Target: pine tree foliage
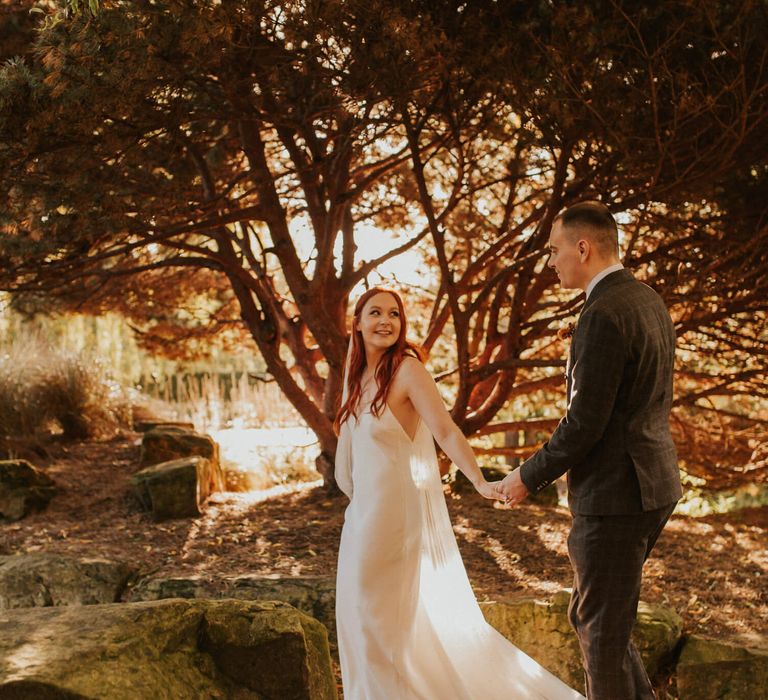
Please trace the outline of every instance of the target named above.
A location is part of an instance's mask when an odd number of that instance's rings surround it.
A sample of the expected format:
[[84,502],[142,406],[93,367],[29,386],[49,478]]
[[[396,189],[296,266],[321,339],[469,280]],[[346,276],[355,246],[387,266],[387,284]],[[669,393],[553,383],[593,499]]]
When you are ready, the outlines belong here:
[[[453,417],[466,433],[485,432],[511,399],[558,387],[564,350],[555,330],[577,310],[579,301],[559,291],[542,258],[552,219],[563,206],[589,196],[607,201],[622,221],[624,261],[663,295],[672,310],[680,336],[678,435],[691,471],[723,483],[740,476],[718,464],[744,463],[765,435],[759,401],[765,399],[768,288],[768,55],[765,5],[752,2],[673,2],[641,7],[622,2],[550,3],[474,1],[461,4],[370,0],[127,1],[78,4],[43,18],[31,49],[0,68],[0,286],[48,303],[117,308],[134,319],[163,325],[163,333],[246,332],[286,395],[319,437],[322,453],[320,467],[330,484],[335,437],[331,427],[345,348],[345,311],[351,294],[386,259],[419,246],[437,280],[427,299],[426,348],[452,344],[445,376],[456,383]],[[365,256],[373,229],[402,231],[401,241],[374,259]],[[712,451],[713,424],[735,440],[722,455]],[[211,327],[172,309],[206,307]],[[311,240],[310,248],[297,232],[298,221]]]

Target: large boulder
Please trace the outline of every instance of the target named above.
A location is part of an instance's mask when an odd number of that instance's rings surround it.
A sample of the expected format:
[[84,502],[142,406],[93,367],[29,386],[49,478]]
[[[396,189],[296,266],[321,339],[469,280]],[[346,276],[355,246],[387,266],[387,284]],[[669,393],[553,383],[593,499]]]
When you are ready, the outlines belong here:
[[193,423],[184,421],[169,421],[157,419],[138,420],[134,421],[134,431],[144,433],[153,430],[162,430],[170,428],[188,432],[194,432],[195,428]]
[[531,599],[503,600],[481,603],[481,608],[488,622],[508,639],[551,672],[573,687],[583,690],[584,681],[578,640],[569,623],[567,615],[568,593],[560,592],[550,602]]
[[224,600],[177,600],[54,608],[41,608],[7,611],[0,616],[0,699],[28,700],[76,698],[87,699],[134,700],[141,697],[156,700],[198,700],[202,698],[232,698],[260,700],[330,700],[337,697],[325,630],[320,623],[283,603]]
[[283,603],[255,602],[239,602],[243,606],[256,606],[257,610],[265,606],[277,606],[270,614],[233,615],[230,609],[223,602],[207,611],[201,633],[201,648],[209,653],[220,671],[238,684],[259,693],[260,697],[280,699],[303,698],[331,699],[337,696],[331,663],[327,632],[319,622]]
[[170,426],[166,427],[158,427],[145,433],[142,439],[140,459],[140,466],[144,467],[176,460],[184,457],[197,456],[205,458],[210,462],[209,483],[205,487],[208,493],[224,490],[224,479],[220,463],[219,446],[210,436],[196,433],[182,427]]
[[0,464],[0,520],[13,521],[19,520],[32,511],[44,509],[57,492],[55,484],[49,476],[36,468],[26,460],[2,460]]
[[214,581],[199,576],[185,577],[150,577],[140,580],[127,596],[129,601],[145,601],[172,598],[228,598],[255,601],[282,601],[317,619],[328,629],[332,646],[336,646],[335,633],[335,579],[328,577],[308,577],[286,578],[275,575],[260,576],[256,575],[246,575],[229,578],[218,578]]
[[231,579],[227,587],[227,595],[232,598],[247,600],[277,600],[285,602],[319,620],[328,630],[335,646],[336,641],[335,620],[335,578],[319,577],[284,578],[279,576],[263,576],[245,575]]
[[51,554],[41,553],[25,555],[0,556],[0,609],[70,605],[84,605],[117,602],[134,571],[128,564],[97,558],[74,558]]
[[[549,601],[526,599],[482,603],[481,607],[488,622],[531,657],[571,686],[582,689],[584,680],[578,640],[569,623],[567,613],[569,595],[568,591],[561,591]],[[654,676],[662,665],[671,659],[682,633],[682,620],[672,611],[640,602],[633,637],[650,675]]]
[[209,459],[193,456],[160,463],[143,469],[132,476],[131,481],[136,495],[143,508],[151,511],[157,521],[176,518],[193,517],[200,515],[204,503],[210,494],[211,490],[213,464]]
[[633,640],[641,655],[649,675],[653,678],[672,663],[679,647],[682,635],[683,622],[681,617],[669,608],[640,602],[638,607],[637,618],[633,633]]
[[125,599],[130,602],[153,601],[171,598],[181,598],[186,599],[231,597],[225,595],[226,585],[221,583],[215,584],[209,579],[199,576],[179,576],[175,577],[146,577],[139,580],[136,586],[131,589]]
[[768,696],[768,648],[763,640],[746,640],[738,645],[733,642],[715,641],[696,636],[685,637],[677,666],[677,687],[679,700],[765,700]]

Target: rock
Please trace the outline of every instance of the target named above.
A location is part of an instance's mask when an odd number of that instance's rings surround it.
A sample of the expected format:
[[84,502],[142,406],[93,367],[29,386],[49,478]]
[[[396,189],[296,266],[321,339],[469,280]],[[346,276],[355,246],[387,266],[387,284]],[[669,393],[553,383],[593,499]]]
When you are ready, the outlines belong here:
[[325,630],[320,623],[283,603],[224,600],[164,600],[149,602],[5,611],[0,618],[0,698],[38,699],[65,698],[128,700],[147,698],[158,700],[238,699],[329,700],[337,697]]
[[715,641],[696,636],[685,637],[677,666],[677,687],[680,700],[766,700],[768,696],[768,649],[765,645],[765,640],[748,640],[745,644],[757,644],[761,646],[736,646],[735,641],[727,642]]
[[158,429],[162,430],[169,429],[176,429],[187,432],[195,432],[194,424],[190,422],[178,421],[148,420],[139,420],[134,423],[134,431],[145,433],[152,430]]
[[[488,622],[518,647],[568,684],[577,689],[584,690],[582,663],[578,640],[568,621],[567,610],[570,595],[568,591],[561,591],[549,602],[527,599],[482,603],[481,607]],[[680,638],[683,621],[672,611],[640,602],[633,636],[650,676],[654,676],[662,664],[671,658]]]
[[7,520],[12,521],[19,520],[32,511],[44,509],[57,492],[57,488],[50,477],[36,468],[26,460],[5,460],[0,462],[0,520]]
[[[128,595],[129,600],[154,600],[171,597],[208,598],[222,597],[247,600],[278,600],[286,602],[323,623],[328,630],[331,647],[336,648],[335,625],[335,580],[328,577],[307,577],[287,578],[276,576],[246,576],[210,581],[200,577],[178,578],[144,578]],[[578,687],[583,687],[583,675],[578,641],[567,618],[569,591],[561,591],[549,602],[527,599],[480,603],[487,621],[519,647],[565,681]],[[681,636],[682,621],[673,611],[640,602],[634,639],[652,678],[671,658]]]
[[197,598],[218,598],[223,597],[222,586],[216,586],[209,580],[199,577],[147,578],[140,579],[136,586],[127,594],[126,599],[131,602],[150,601],[172,598],[192,599]]
[[180,427],[163,427],[150,430],[143,435],[140,462],[142,467],[172,460],[188,456],[200,456],[212,460],[218,460],[219,452],[217,443],[209,436],[196,433]]
[[277,606],[271,614],[233,616],[225,604],[232,605],[235,601],[221,601],[220,605],[207,611],[201,633],[201,648],[209,653],[218,667],[227,677],[266,698],[333,698],[337,696],[331,666],[327,632],[320,623],[285,604],[245,602],[241,605]]
[[146,510],[151,510],[156,520],[199,516],[201,512],[201,507],[210,494],[212,464],[208,459],[192,456],[150,466],[133,475],[131,481],[139,501]]
[[542,601],[530,599],[508,600],[481,603],[481,608],[488,622],[508,639],[555,675],[574,688],[584,691],[584,682],[580,651],[578,641],[568,621],[567,612],[569,594],[564,591],[556,595],[552,601]]
[[141,449],[140,466],[144,467],[192,456],[200,456],[211,462],[210,483],[207,487],[208,493],[224,490],[224,479],[221,467],[218,444],[208,435],[203,435],[178,427],[168,427],[152,429],[143,436]]
[[[544,666],[568,683],[583,690],[583,675],[578,641],[567,618],[569,591],[561,591],[549,602],[527,599],[480,603],[486,619],[505,636]],[[335,581],[331,578],[321,577],[284,578],[277,576],[242,576],[213,582],[198,577],[143,579],[130,593],[130,600],[154,600],[173,596],[190,597],[222,597],[250,600],[282,600],[318,619],[328,628],[332,648],[336,646],[335,631]],[[634,640],[652,677],[671,659],[681,636],[682,621],[673,611],[640,602]]]
[[42,553],[0,557],[0,609],[72,605],[85,605],[115,602],[119,600],[134,570],[125,563],[96,558],[74,558]]
[[328,629],[331,645],[335,648],[335,579],[326,577],[285,578],[275,575],[264,576],[248,575],[212,581],[199,577],[147,578],[140,580],[127,596],[130,601],[145,601],[169,598],[228,598],[255,601],[261,600],[282,601],[317,619]]
[[334,647],[336,643],[335,620],[335,579],[327,577],[305,577],[289,579],[274,575],[266,576],[256,576],[248,575],[232,578],[225,587],[226,595],[231,598],[247,600],[277,600],[285,602],[320,621],[328,630]]
[[648,604],[641,601],[638,606],[637,620],[633,632],[633,640],[644,662],[647,671],[651,678],[656,677],[661,670],[672,662],[681,639],[683,623],[681,617],[671,610],[660,606]]

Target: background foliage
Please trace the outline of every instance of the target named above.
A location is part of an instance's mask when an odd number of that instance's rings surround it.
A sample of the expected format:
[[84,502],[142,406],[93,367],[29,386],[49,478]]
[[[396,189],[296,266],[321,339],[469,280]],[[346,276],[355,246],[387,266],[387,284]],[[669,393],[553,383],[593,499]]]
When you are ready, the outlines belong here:
[[[552,398],[560,390],[564,348],[556,329],[576,313],[581,300],[559,290],[542,257],[552,219],[563,206],[589,196],[607,201],[622,223],[624,263],[662,295],[670,308],[680,337],[675,428],[686,470],[718,485],[765,475],[760,450],[765,441],[768,170],[766,6],[757,2],[674,2],[645,6],[619,2],[547,3],[481,1],[461,4],[387,1],[280,2],[255,0],[227,3],[138,0],[44,12],[36,29],[24,13],[5,12],[2,30],[23,29],[0,73],[0,277],[19,308],[117,310],[139,328],[147,346],[182,356],[201,352],[213,336],[234,347],[248,335],[286,396],[318,436],[322,452],[319,467],[329,483],[335,440],[330,424],[338,396],[349,296],[373,280],[381,264],[406,251],[420,252],[421,281],[406,294],[440,378],[449,390],[454,418],[466,433],[544,429],[558,412]],[[506,454],[529,452],[530,446],[507,445]]]

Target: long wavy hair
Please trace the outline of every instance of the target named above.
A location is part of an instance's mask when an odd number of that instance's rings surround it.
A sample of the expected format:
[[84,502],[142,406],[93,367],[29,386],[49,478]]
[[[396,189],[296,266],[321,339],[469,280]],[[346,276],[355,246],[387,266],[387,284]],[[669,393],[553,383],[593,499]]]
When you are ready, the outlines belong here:
[[407,339],[407,321],[402,300],[398,293],[390,289],[382,287],[373,287],[361,295],[354,307],[351,337],[351,353],[347,379],[348,391],[347,399],[341,404],[334,422],[334,428],[337,434],[344,422],[352,415],[357,415],[362,393],[362,376],[366,367],[366,356],[361,332],[357,328],[363,310],[369,299],[380,293],[387,293],[393,296],[398,306],[401,321],[399,334],[395,343],[385,351],[374,371],[374,377],[377,387],[377,391],[371,404],[371,411],[376,417],[380,416],[385,406],[394,375],[405,357],[410,356],[424,362],[424,353],[421,348]]

